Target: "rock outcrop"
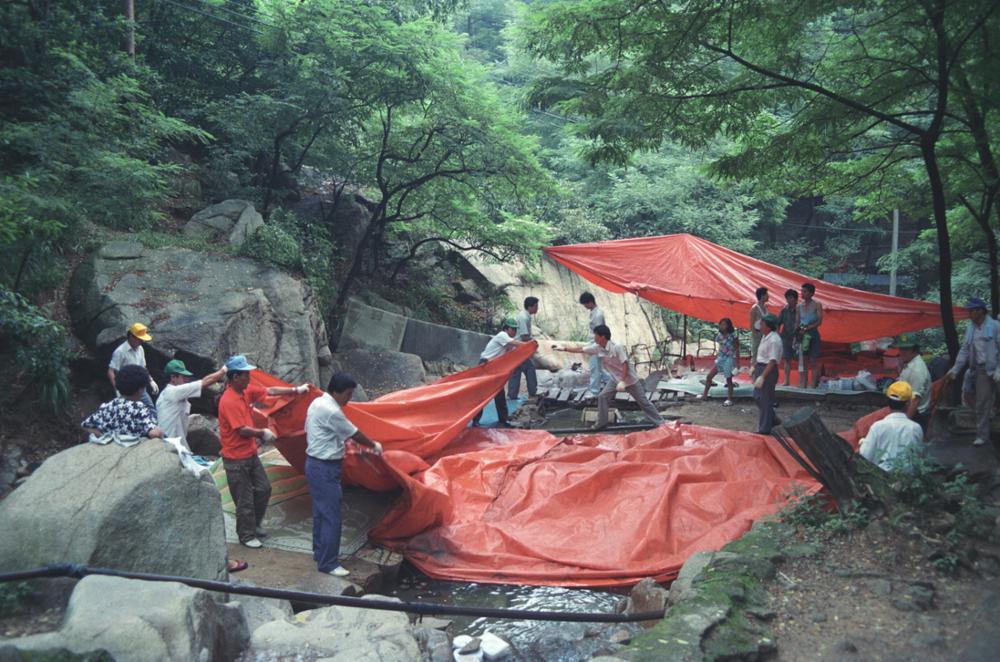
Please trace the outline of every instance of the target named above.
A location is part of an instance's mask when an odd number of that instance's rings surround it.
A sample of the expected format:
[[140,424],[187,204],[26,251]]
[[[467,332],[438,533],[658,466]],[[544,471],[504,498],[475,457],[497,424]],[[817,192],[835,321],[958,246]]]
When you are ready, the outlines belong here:
[[249,201],[231,199],[210,206],[194,214],[182,230],[186,237],[205,240],[214,243],[223,240],[234,248],[238,248],[264,224],[263,218]]
[[336,355],[343,370],[351,375],[364,389],[367,394],[376,396],[424,384],[426,375],[421,358],[412,354],[379,349],[353,349]]
[[70,563],[215,580],[227,578],[224,522],[219,493],[212,482],[196,478],[181,467],[178,457],[160,440],[147,440],[132,448],[110,445],[81,444],[52,456],[17,489],[0,502],[0,571],[10,571],[60,563]]
[[245,259],[181,249],[148,249],[134,242],[112,242],[102,247],[78,267],[72,278],[68,304],[76,333],[101,357],[107,357],[124,336],[127,325],[140,320],[149,326],[154,339],[147,346],[147,361],[155,378],[167,359],[174,357],[184,360],[190,370],[200,375],[216,368],[229,355],[242,353],[264,370],[287,381],[321,384],[319,357],[328,343],[325,328],[311,289],[285,272]]
[[219,661],[237,659],[250,636],[238,605],[225,605],[207,591],[172,582],[150,582],[103,576],[88,576],[81,580],[73,591],[62,627],[56,632],[29,636],[0,642],[0,659],[78,659],[74,656],[47,656],[41,653],[62,650],[79,655],[105,650],[117,662],[173,660]]
[[[415,660],[421,658],[421,649],[405,613],[380,611],[332,606],[300,612],[295,617],[271,622],[257,627],[252,634],[251,647],[253,653],[269,652],[275,656],[300,654],[307,650],[317,658],[351,659],[379,661]],[[374,599],[387,600],[384,596],[369,596]]]

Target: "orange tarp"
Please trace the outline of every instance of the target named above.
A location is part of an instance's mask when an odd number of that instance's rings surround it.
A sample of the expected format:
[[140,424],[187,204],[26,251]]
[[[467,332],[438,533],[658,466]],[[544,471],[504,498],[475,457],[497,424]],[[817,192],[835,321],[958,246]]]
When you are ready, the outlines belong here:
[[[846,343],[879,338],[941,325],[940,308],[938,304],[873,293],[827,283],[758,260],[688,234],[662,236],[551,247],[544,249],[547,255],[598,286],[615,293],[630,292],[669,309],[713,323],[728,316],[738,328],[749,328],[749,309],[755,302],[755,290],[761,286],[769,288],[772,310],[777,312],[784,304],[784,293],[788,288],[799,290],[804,281],[817,284],[816,298],[824,307],[824,320],[819,332],[824,341]],[[953,308],[956,320],[969,317],[965,309]]]
[[[685,560],[695,552],[718,549],[743,534],[756,519],[780,509],[795,483],[812,492],[819,487],[771,437],[674,423],[626,436],[595,435],[558,438],[544,431],[466,429],[467,422],[504,384],[509,373],[534,350],[526,346],[482,366],[452,375],[434,383],[346,407],[346,414],[366,435],[385,444],[383,459],[352,452],[345,460],[345,479],[375,489],[403,488],[399,501],[370,534],[372,539],[399,550],[426,574],[442,579],[566,586],[628,586],[647,576],[663,581],[674,577]],[[303,468],[305,444],[303,430],[306,408],[320,392],[314,389],[308,396],[278,398],[264,411],[278,436],[277,447],[294,467]],[[863,419],[848,437],[853,446],[879,415]],[[286,385],[261,371],[252,372],[253,382],[265,386]]]

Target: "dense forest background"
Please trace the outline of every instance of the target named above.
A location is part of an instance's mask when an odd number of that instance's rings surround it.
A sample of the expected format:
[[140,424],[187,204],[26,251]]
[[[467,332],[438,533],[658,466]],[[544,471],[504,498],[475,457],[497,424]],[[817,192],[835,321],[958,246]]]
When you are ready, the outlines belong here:
[[886,291],[892,209],[901,211],[900,295],[941,301],[947,324],[925,339],[955,352],[958,338],[948,305],[971,295],[988,296],[997,314],[997,231],[1000,207],[997,39],[1000,11],[991,0],[938,0],[660,3],[636,0],[369,0],[16,0],[0,6],[0,337],[16,357],[20,377],[41,383],[53,408],[68,396],[64,367],[70,356],[53,296],[78,257],[108,238],[127,234],[154,246],[192,246],[178,231],[195,210],[230,197],[250,200],[265,217],[265,227],[239,251],[294,271],[313,284],[333,324],[350,293],[365,287],[420,303],[422,315],[474,327],[432,277],[443,246],[478,250],[494,259],[536,259],[542,245],[688,232],[782,266],[862,288]]

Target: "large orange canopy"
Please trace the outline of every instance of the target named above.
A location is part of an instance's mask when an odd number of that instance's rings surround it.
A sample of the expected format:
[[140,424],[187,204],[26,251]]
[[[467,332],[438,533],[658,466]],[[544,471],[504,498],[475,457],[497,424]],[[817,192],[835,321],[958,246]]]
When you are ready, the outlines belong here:
[[[942,325],[939,304],[874,293],[826,283],[739,253],[689,234],[671,235],[551,247],[544,249],[548,256],[602,288],[617,293],[633,293],[657,304],[693,317],[713,322],[727,316],[740,328],[749,328],[749,309],[755,302],[755,289],[767,286],[771,296],[771,309],[776,311],[784,305],[783,293],[789,288],[799,290],[803,283],[812,282],[817,285],[816,299],[822,303],[825,317],[820,332],[824,341],[845,343],[879,338]],[[954,308],[956,320],[968,317],[967,310]]]

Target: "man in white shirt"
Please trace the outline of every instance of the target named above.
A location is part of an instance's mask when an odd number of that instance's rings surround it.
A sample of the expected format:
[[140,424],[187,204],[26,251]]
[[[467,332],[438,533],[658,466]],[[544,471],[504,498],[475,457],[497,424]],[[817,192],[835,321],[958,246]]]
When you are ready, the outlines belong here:
[[[591,394],[597,395],[611,378],[603,369],[601,358],[596,353],[590,355],[588,368],[590,372],[589,390]],[[593,334],[596,327],[607,324],[602,310],[597,305],[594,295],[589,292],[583,292],[579,298],[579,303],[590,312],[588,322],[590,333]]]
[[[507,399],[514,400],[518,398],[520,387],[520,375],[524,374],[529,397],[534,397],[537,392],[537,376],[532,358],[529,358],[516,368],[509,379],[507,387]],[[518,314],[516,320],[517,324],[515,337],[521,342],[528,342],[532,340],[532,316],[538,313],[539,299],[530,295],[524,299],[523,305],[524,309]]]
[[766,314],[761,319],[762,329],[766,332],[761,341],[755,357],[754,378],[754,395],[759,411],[759,417],[757,430],[758,434],[770,434],[773,427],[780,423],[774,410],[775,390],[778,378],[779,366],[783,356],[783,346],[781,337],[777,331],[779,324],[778,318],[772,314]]
[[553,349],[570,353],[580,353],[588,355],[596,355],[601,358],[603,367],[610,375],[612,380],[598,394],[598,420],[591,428],[597,431],[608,426],[609,404],[617,389],[618,382],[622,382],[625,390],[638,404],[649,420],[658,426],[664,422],[658,411],[646,398],[644,388],[630,363],[624,347],[611,341],[611,332],[608,326],[601,324],[594,329],[594,341],[581,348],[560,347],[553,344]]
[[[114,350],[109,363],[107,375],[117,394],[121,395],[117,388],[116,381],[117,372],[127,365],[136,365],[143,368],[147,367],[144,352],[143,343],[153,340],[144,324],[138,322],[131,325],[127,330],[126,340]],[[153,402],[148,393],[144,390],[140,401],[151,409],[155,409]],[[148,385],[155,395],[158,391],[158,387],[154,380],[150,379]]]
[[[496,358],[524,343],[514,338],[518,327],[518,322],[511,318],[506,318],[503,323],[501,331],[491,338],[481,354],[479,361],[480,365]],[[494,402],[498,417],[498,427],[506,427],[508,423],[508,407],[503,386],[494,397]],[[473,419],[473,426],[477,426],[484,410],[480,410]]]
[[357,384],[349,375],[339,372],[332,376],[326,392],[310,404],[306,414],[305,429],[307,443],[305,472],[309,485],[312,504],[314,557],[319,571],[341,577],[349,575],[349,571],[340,565],[339,558],[342,525],[341,512],[341,467],[347,441],[353,441],[369,448],[377,457],[383,453],[381,444],[368,438],[347,419],[342,409],[350,401]]
[[907,339],[902,339],[891,346],[899,351],[899,357],[903,367],[899,376],[899,380],[911,385],[913,397],[910,399],[906,414],[918,423],[922,429],[926,430],[930,417],[931,392],[932,384],[931,376],[926,364],[919,352],[919,346],[914,342]]
[[226,374],[225,366],[199,380],[188,381],[193,375],[182,361],[175,359],[167,363],[164,370],[168,382],[159,397],[156,404],[157,417],[165,437],[179,437],[183,446],[189,450],[187,439],[191,406],[189,398],[200,397],[203,389],[222,380]]
[[915,455],[922,451],[923,432],[919,424],[908,417],[905,412],[914,396],[911,386],[906,381],[897,381],[890,385],[886,392],[889,402],[890,414],[872,425],[866,437],[861,440],[859,451],[862,456],[887,471],[897,468],[907,468]]

